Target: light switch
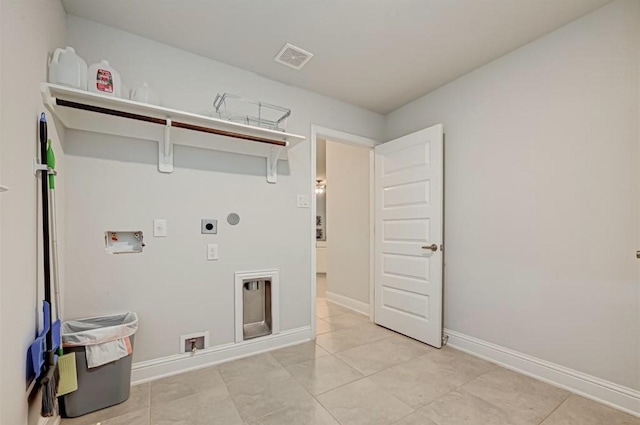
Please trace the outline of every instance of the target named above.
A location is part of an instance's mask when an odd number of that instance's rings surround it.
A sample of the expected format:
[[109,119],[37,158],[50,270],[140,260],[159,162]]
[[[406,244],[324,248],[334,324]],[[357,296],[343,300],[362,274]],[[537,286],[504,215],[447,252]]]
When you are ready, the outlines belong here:
[[154,229],[153,233],[154,237],[166,237],[167,235],[167,221],[163,219],[154,219]]
[[309,196],[305,195],[297,195],[297,207],[300,208],[309,208],[310,206]]
[[207,247],[207,260],[209,261],[218,260],[218,244],[208,244]]

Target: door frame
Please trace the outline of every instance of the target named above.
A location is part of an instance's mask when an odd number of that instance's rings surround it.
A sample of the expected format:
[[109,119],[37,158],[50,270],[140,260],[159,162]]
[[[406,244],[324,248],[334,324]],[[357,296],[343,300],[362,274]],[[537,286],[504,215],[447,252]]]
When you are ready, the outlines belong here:
[[375,156],[374,147],[380,143],[376,140],[317,125],[311,124],[311,180],[310,184],[311,202],[310,214],[311,232],[311,298],[311,339],[316,340],[316,293],[317,289],[316,272],[316,201],[315,190],[316,184],[317,138],[325,139],[350,145],[369,148],[369,181],[370,237],[369,252],[370,256],[369,285],[369,320],[374,321],[374,284],[375,236],[374,231],[375,227],[374,218],[375,209],[374,188],[374,162]]

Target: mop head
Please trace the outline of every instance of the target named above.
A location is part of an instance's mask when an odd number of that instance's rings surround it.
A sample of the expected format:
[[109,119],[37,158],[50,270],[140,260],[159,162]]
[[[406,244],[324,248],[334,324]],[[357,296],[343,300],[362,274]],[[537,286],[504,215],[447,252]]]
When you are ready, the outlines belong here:
[[60,377],[58,369],[54,364],[47,371],[41,381],[42,397],[41,416],[46,417],[51,417],[57,415],[57,397],[56,395]]
[[76,356],[74,352],[62,355],[58,359],[58,366],[60,377],[60,381],[57,394],[58,397],[68,394],[77,390],[78,388],[76,361]]

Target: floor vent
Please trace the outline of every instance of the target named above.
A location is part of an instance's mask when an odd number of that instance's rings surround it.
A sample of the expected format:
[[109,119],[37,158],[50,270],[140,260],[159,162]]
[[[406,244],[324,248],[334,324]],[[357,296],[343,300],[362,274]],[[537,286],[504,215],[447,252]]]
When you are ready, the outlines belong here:
[[290,67],[294,69],[298,70],[302,69],[313,56],[313,54],[300,48],[288,43],[284,45],[284,46],[274,59],[277,62]]

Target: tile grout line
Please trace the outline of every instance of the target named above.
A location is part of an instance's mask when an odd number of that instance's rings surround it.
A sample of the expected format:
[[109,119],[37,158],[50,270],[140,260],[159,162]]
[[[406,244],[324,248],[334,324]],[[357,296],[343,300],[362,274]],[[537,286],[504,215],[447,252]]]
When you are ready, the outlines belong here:
[[[314,394],[313,394],[296,379],[277,358],[273,357],[289,374],[292,379],[296,382],[310,395],[312,399],[322,407],[339,425],[341,425],[340,421],[336,418],[333,415],[316,397]],[[330,356],[335,358],[332,353],[327,352],[329,356],[322,356],[324,357],[328,357]],[[289,366],[295,366],[300,364],[307,363],[307,362],[300,362],[302,363],[297,363]],[[317,357],[308,361],[309,362],[317,360]],[[314,346],[319,347],[313,340]],[[278,412],[287,409],[285,408],[278,410]]]
[[151,382],[147,383],[148,387],[148,416],[149,424],[151,424],[151,383],[149,383]]
[[541,422],[539,422],[539,425],[541,425],[552,415],[563,405],[566,403],[573,394],[574,393],[569,392],[568,396],[553,409],[548,415],[543,418]]
[[[318,398],[320,396],[354,383],[370,377],[372,375],[364,375],[364,373],[362,377],[350,382],[343,384],[331,389],[318,394],[317,395],[311,394],[314,399],[340,424],[339,420],[333,416],[329,410]],[[413,414],[419,410],[407,404],[403,401],[399,399],[394,395],[386,391],[382,388],[380,388],[377,384],[373,383],[379,390],[403,404],[410,408],[413,411],[404,417]],[[342,360],[336,357],[334,353],[329,353],[329,355],[342,362]],[[348,366],[355,370],[360,374],[361,372],[347,364],[347,363],[343,361]],[[394,366],[390,366],[376,373],[384,371]],[[399,419],[401,420],[405,417]]]
[[[321,406],[338,424],[341,425],[341,423],[329,410],[329,409],[320,402],[315,395],[310,392],[304,385],[300,384],[301,387],[311,396],[313,400]],[[292,377],[295,381],[299,383],[296,378],[292,376]],[[330,352],[329,354],[328,352],[329,356],[333,356]],[[314,341],[313,340],[313,344],[317,346]]]
[[[333,417],[333,416],[329,410],[317,397],[321,396],[335,390],[337,390],[346,386],[368,378],[368,376],[364,376],[355,380],[338,386],[329,390],[323,392],[317,395],[312,395],[321,406]],[[377,384],[373,383],[378,389],[390,397],[391,397],[413,410],[408,416],[418,411],[407,404],[403,401],[399,399],[394,395],[389,393],[383,389],[378,386]],[[339,424],[341,422],[336,418],[334,417]]]
[[[448,395],[459,390],[463,386],[474,380],[491,372],[494,368],[493,367],[488,370],[472,378],[457,386],[456,386],[451,390],[431,401],[414,409],[414,412],[418,412],[421,408],[422,409]],[[415,359],[400,363],[397,365],[391,366],[376,373],[376,374],[390,369],[396,366],[408,363]],[[431,350],[423,355],[426,356],[438,352],[438,348],[434,350]],[[432,420],[434,419],[429,418],[431,421],[436,422]],[[498,366],[490,362],[494,366]],[[412,408],[414,406],[408,406]]]
[[[416,411],[424,408],[451,394],[458,391],[465,385],[476,379],[477,379],[491,372],[493,370],[489,370],[474,377],[463,383],[458,386],[456,386],[448,392],[420,407]],[[487,403],[501,410],[500,406],[496,406],[496,405],[488,401],[483,399]],[[436,421],[429,417],[428,417],[432,422],[436,423]],[[463,393],[466,394],[473,395],[466,392]]]

